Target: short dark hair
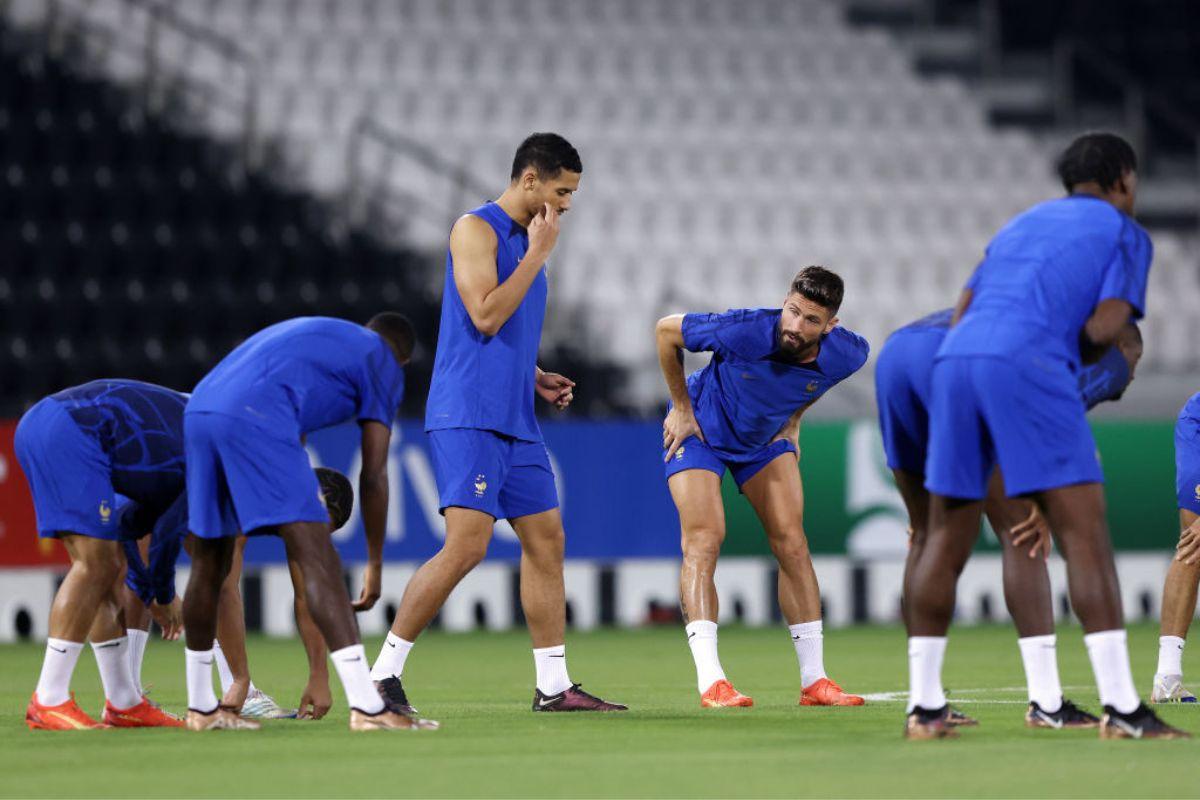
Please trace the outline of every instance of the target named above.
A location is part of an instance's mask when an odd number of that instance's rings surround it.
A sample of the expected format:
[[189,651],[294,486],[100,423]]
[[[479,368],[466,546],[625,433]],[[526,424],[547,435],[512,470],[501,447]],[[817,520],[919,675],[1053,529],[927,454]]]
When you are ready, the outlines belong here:
[[1137,170],[1137,157],[1130,143],[1116,134],[1104,132],[1094,132],[1079,136],[1064,150],[1057,163],[1057,171],[1064,187],[1069,194],[1078,184],[1094,182],[1106,191],[1116,185],[1126,173]]
[[352,513],[354,501],[354,492],[348,477],[336,470],[323,467],[319,467],[314,470],[318,479],[322,499],[329,514],[331,525],[331,532],[336,531],[345,525]]
[[803,268],[792,281],[790,292],[799,294],[807,299],[836,313],[840,307],[844,294],[844,281],[837,274],[821,266],[814,265]]
[[556,133],[542,132],[532,134],[525,139],[518,148],[514,157],[511,174],[511,180],[516,181],[527,167],[532,166],[541,180],[556,177],[561,170],[582,174],[582,163],[578,152],[566,139]]
[[367,323],[366,327],[382,336],[392,347],[400,360],[406,361],[411,358],[416,342],[415,330],[410,320],[402,314],[395,312],[382,312],[373,316]]

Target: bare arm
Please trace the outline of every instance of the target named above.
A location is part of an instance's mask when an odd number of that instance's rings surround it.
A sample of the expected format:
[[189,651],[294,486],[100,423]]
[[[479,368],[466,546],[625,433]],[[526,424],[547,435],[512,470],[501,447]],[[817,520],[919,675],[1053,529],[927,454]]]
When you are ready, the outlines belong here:
[[558,214],[547,206],[531,223],[529,229],[529,246],[525,256],[508,279],[499,284],[496,263],[497,239],[488,222],[472,215],[465,215],[458,220],[451,232],[450,249],[453,258],[455,286],[475,327],[485,336],[494,336],[518,308],[553,248],[558,232]]
[[957,324],[972,302],[973,296],[973,290],[968,288],[963,290],[955,307],[951,323],[952,326]]
[[663,446],[667,451],[665,460],[669,461],[685,440],[691,436],[696,436],[703,441],[704,437],[695,416],[687,389],[683,366],[683,355],[682,314],[662,318],[656,325],[656,338],[660,365],[672,399],[672,407],[664,422],[663,435]]
[[356,611],[368,610],[374,605],[381,591],[382,552],[386,529],[386,522],[389,497],[387,464],[390,441],[390,428],[378,421],[365,421],[361,427],[362,441],[361,445],[362,465],[359,482],[359,492],[361,512],[367,543],[368,563],[364,576],[363,588],[359,600],[353,604]]
[[807,404],[798,408],[771,441],[776,441],[785,439],[792,441],[799,448],[799,440],[800,422],[803,415],[808,408],[815,404],[816,399]]
[[1085,364],[1095,363],[1116,340],[1120,332],[1130,321],[1133,309],[1127,301],[1111,298],[1100,302],[1089,319],[1085,324],[1081,338],[1080,345],[1082,359]]
[[[306,652],[309,668],[309,677],[299,705],[298,718],[305,719],[320,719],[327,713],[332,704],[329,682],[326,644],[307,607],[305,592],[297,591],[294,597],[294,610],[297,627]],[[294,587],[302,587],[306,584],[299,564],[295,562],[288,562]]]

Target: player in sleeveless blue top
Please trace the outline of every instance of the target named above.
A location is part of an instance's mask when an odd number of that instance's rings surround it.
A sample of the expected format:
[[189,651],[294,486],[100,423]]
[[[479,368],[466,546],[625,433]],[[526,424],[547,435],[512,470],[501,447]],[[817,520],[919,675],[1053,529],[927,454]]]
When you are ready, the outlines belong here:
[[1180,702],[1197,703],[1195,695],[1184,687],[1182,661],[1186,637],[1196,606],[1197,589],[1200,584],[1200,392],[1188,400],[1179,413],[1175,429],[1176,491],[1181,531],[1175,556],[1166,575],[1161,608],[1159,654],[1151,698],[1154,703]]
[[85,639],[91,637],[105,688],[106,702],[102,721],[115,726],[179,726],[182,722],[145,701],[129,667],[129,640],[119,620],[119,579],[124,563],[120,545],[123,497],[139,504],[150,523],[162,516],[183,493],[185,474],[182,441],[183,414],[187,396],[165,388],[135,381],[101,380],[68,389],[41,400],[22,417],[15,435],[15,453],[30,485],[40,536],[61,539],[71,559],[71,567],[58,590],[49,623],[49,637],[41,675],[26,712],[30,728],[73,729],[99,725],[76,705],[69,692],[70,679]]
[[534,133],[518,146],[507,187],[498,199],[462,215],[451,230],[438,342],[425,419],[447,535],[442,550],[419,569],[410,581],[372,674],[386,694],[401,704],[409,702],[400,678],[410,649],[458,583],[484,556],[497,519],[510,520],[522,545],[521,599],[533,642],[536,679],[533,711],[625,710],[580,690],[569,678],[564,650],[565,608],[563,569],[564,534],[553,473],[534,412],[535,394],[563,410],[573,401],[573,383],[562,376],[539,370],[537,360],[547,297],[547,260],[557,240],[560,217],[568,211],[583,169],[579,154],[564,138],[552,133]]
[[[211,669],[220,588],[230,568],[236,536],[269,533],[282,537],[295,583],[327,645],[351,706],[351,730],[416,728],[420,724],[380,697],[369,674],[353,612],[370,608],[378,598],[388,500],[387,464],[392,424],[403,395],[403,370],[416,343],[411,323],[401,315],[388,312],[375,315],[365,326],[338,319],[313,317],[290,320],[265,328],[234,349],[196,386],[185,411],[189,524],[194,537],[192,570],[183,605],[189,702],[188,727],[193,730],[256,727],[220,706],[212,690]],[[359,491],[369,555],[360,599],[352,605],[343,587],[341,562],[329,538],[329,517],[302,441],[306,434],[353,419],[360,424],[362,441]]]
[[[1049,575],[1044,557],[1050,550],[1050,531],[1035,504],[1025,499],[1007,497],[1001,471],[993,471],[984,510],[1002,546],[1005,600],[1016,627],[1029,690],[1026,723],[1032,727],[1067,728],[1096,727],[1100,720],[1063,698],[1057,666],[1054,615]],[[885,455],[909,514],[911,545],[906,566],[910,569],[927,538],[929,494],[924,487],[929,421],[928,406],[934,359],[950,327],[952,308],[933,313],[894,332],[883,345],[876,362],[876,395]],[[1088,410],[1102,402],[1119,400],[1130,383],[1143,350],[1139,329],[1130,323],[1100,360],[1079,370],[1078,387]]]
[[[669,489],[679,513],[682,532],[681,602],[703,707],[752,706],[752,699],[735,691],[721,667],[717,650],[717,594],[713,576],[724,533],[721,479],[727,469],[758,514],[779,564],[779,603],[793,639],[801,671],[801,705],[862,705],[863,698],[847,694],[825,674],[819,589],[803,527],[803,497],[797,447],[801,414],[828,390],[860,369],[869,355],[866,340],[836,324],[844,289],[842,279],[823,267],[805,267],[792,282],[781,309],[741,309],[719,314],[678,314],[658,321],[656,335],[660,364],[672,398],[663,429],[664,462]],[[713,353],[710,363],[684,380],[682,350]]]
[[929,536],[908,571],[905,589],[911,687],[905,734],[911,738],[938,738],[954,733],[941,681],[941,667],[954,605],[957,579],[971,552],[993,468],[1000,466],[1008,496],[1027,496],[1038,504],[1065,556],[1074,611],[1080,617],[1104,712],[1099,726],[1101,738],[1168,738],[1183,734],[1161,722],[1139,699],[1130,670],[1117,577],[1106,523],[1102,475],[1078,385],[1077,366],[1098,359],[1131,320],[1142,317],[1152,248],[1147,233],[1131,218],[1136,191],[1136,156],[1128,143],[1113,134],[1087,134],[1073,141],[1059,160],[1059,173],[1068,197],[1039,204],[1015,217],[994,236],[956,306],[956,320],[936,356],[932,379],[926,487],[931,492]]

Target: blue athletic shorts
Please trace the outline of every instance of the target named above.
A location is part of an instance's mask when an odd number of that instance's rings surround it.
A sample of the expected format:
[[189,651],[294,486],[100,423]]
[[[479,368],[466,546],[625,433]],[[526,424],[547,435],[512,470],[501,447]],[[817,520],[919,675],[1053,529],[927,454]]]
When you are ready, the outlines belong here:
[[[687,470],[696,469],[708,470],[722,477],[726,470],[730,470],[740,492],[744,484],[776,458],[785,453],[798,453],[795,444],[789,440],[776,441],[743,456],[733,457],[723,457],[696,436],[687,438],[664,465],[666,478]],[[665,448],[660,458],[666,458]]]
[[1200,420],[1181,413],[1175,428],[1176,486],[1179,509],[1185,509],[1200,515]]
[[456,428],[430,431],[429,435],[433,467],[439,492],[441,513],[451,506],[479,510],[497,519],[513,519],[547,511],[558,507],[559,501],[553,472],[544,443],[521,440],[486,430]]
[[989,477],[997,462],[1003,474],[1008,496],[1012,497],[1077,484],[1103,482],[1103,474],[1075,375],[1063,363],[1034,358],[1019,365],[1002,357],[948,357],[936,362],[933,373],[926,489],[939,495],[965,499],[984,499]]
[[219,413],[185,412],[184,428],[187,469],[187,497],[189,530],[201,538],[218,538],[238,535],[293,522],[327,522],[329,518],[321,499],[318,481],[305,449],[299,441],[275,437],[253,424]]
[[21,418],[16,430],[14,445],[17,458],[26,476],[33,497],[39,536],[55,538],[61,533],[73,533],[106,540],[117,540],[120,528],[116,494],[112,482],[109,458],[95,438],[84,433],[58,401],[46,397],[35,405]]
[[901,470],[917,475],[925,475],[928,448],[930,387],[935,354],[945,334],[944,329],[929,328],[900,331],[889,338],[880,351],[876,365],[876,394],[882,440],[888,466],[891,470]]

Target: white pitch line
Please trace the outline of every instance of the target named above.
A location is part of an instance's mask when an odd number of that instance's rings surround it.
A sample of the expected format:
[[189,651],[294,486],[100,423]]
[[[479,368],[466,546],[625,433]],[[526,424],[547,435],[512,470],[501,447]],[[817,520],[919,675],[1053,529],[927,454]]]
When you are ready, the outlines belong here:
[[[1003,693],[1027,693],[1027,687],[999,687],[991,688],[953,689],[947,692],[948,699],[951,703],[1004,704],[1027,704],[1028,700],[1006,700],[982,698],[961,697],[965,695]],[[889,692],[868,693],[861,696],[866,700],[873,702],[907,702],[908,691],[893,691]],[[1095,687],[1079,686],[1064,686],[1063,691],[1080,691]]]

